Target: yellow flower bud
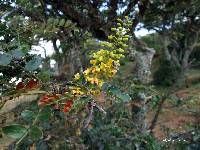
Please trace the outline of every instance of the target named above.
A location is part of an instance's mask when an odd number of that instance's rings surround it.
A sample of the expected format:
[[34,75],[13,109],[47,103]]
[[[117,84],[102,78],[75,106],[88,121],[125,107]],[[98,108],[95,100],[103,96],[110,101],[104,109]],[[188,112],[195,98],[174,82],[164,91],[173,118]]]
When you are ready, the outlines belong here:
[[116,23],[118,24],[116,25],[121,27],[122,25],[120,23]]
[[101,61],[103,61],[103,57],[101,55],[98,60]]
[[112,40],[113,38],[113,36],[111,35],[107,37],[109,38],[107,39]]
[[74,78],[75,80],[79,80],[80,78],[80,74],[78,73],[76,74],[75,74]]
[[128,38],[123,38],[123,41],[126,41],[124,42],[128,41]]
[[122,27],[118,27],[118,28],[121,32],[123,28]]
[[97,61],[93,59],[94,60],[90,60],[90,64],[94,65],[98,62]]
[[111,31],[116,31],[116,28],[111,28]]

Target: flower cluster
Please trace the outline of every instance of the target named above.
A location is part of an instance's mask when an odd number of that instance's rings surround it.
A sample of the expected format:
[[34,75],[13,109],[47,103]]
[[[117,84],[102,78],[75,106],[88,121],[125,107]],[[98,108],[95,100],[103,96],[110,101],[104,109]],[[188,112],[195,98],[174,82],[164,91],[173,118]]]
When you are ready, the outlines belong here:
[[[120,59],[124,57],[124,49],[128,47],[127,43],[128,41],[129,36],[126,34],[130,31],[129,28],[130,24],[131,26],[131,21],[128,20],[128,16],[127,18],[123,21],[120,19],[118,19],[117,28],[111,28],[111,29],[114,33],[114,35],[112,35],[108,36],[108,42],[102,42],[100,43],[102,47],[105,47],[105,49],[101,49],[93,54],[90,63],[91,66],[86,69],[83,73],[82,75],[78,73],[77,73],[74,78],[77,82],[78,81],[82,78],[80,77],[83,76],[83,77],[88,84],[94,86],[89,86],[92,88],[89,88],[87,92],[81,92],[87,95],[89,94],[96,95],[100,93],[102,85],[107,81],[111,79],[117,72],[119,68],[120,64]],[[80,91],[82,89],[79,89],[79,93]]]
[[[126,44],[128,41],[129,36],[126,34],[130,31],[129,28],[131,25],[131,21],[129,21],[128,17],[125,17],[125,20],[118,19],[117,28],[111,28],[111,31],[115,32],[114,33],[113,35],[108,36],[108,42],[101,42],[102,49],[94,53],[93,53],[92,57],[90,61],[90,67],[89,67],[80,74],[80,73],[75,74],[74,78],[75,82],[75,85],[71,86],[69,92],[67,92],[70,96],[70,100],[65,100],[63,111],[68,112],[71,108],[73,105],[75,99],[84,95],[85,96],[91,95],[95,97],[95,96],[99,95],[102,89],[103,84],[111,79],[117,72],[120,66],[120,59],[124,57],[124,52],[128,45]],[[54,97],[50,96],[45,96],[47,97],[43,97],[40,101],[40,106],[41,104],[45,104],[48,102],[53,102],[52,98]],[[54,98],[57,99],[57,97]]]

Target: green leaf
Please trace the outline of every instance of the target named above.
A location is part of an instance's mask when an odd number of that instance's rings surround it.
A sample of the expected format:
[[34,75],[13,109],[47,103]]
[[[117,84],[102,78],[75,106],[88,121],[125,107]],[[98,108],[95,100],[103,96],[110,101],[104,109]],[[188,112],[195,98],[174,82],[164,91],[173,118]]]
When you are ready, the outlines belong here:
[[43,137],[43,133],[41,129],[40,129],[36,126],[35,125],[31,127],[29,131],[29,136],[30,134],[31,139],[36,140],[38,140]]
[[71,21],[67,20],[65,23],[64,27],[67,27],[65,28],[70,27],[71,23]]
[[22,51],[18,50],[13,50],[9,53],[11,53],[12,57],[19,58],[23,57],[25,55]]
[[27,69],[29,71],[33,71],[37,69],[42,63],[42,57],[40,56],[36,56],[38,57],[35,57],[26,64],[25,69]]
[[36,116],[34,112],[28,110],[24,110],[21,114],[21,116],[22,116],[24,120],[29,121],[35,118],[35,116]]
[[117,96],[118,95],[122,92],[117,88],[113,87],[112,86],[109,90],[112,94]]
[[115,87],[110,87],[108,90],[112,95],[125,102],[132,100],[131,99],[131,97],[127,94],[120,91],[121,90]]
[[5,53],[4,54],[0,54],[0,66],[6,66],[11,62],[12,58],[13,57],[9,54]]
[[48,121],[49,119],[52,115],[51,110],[49,106],[45,106],[47,107],[44,107],[39,116],[39,120],[42,121]]
[[53,22],[54,26],[58,25],[59,23],[59,19],[57,18],[53,20],[55,21]]
[[50,71],[43,71],[39,72],[37,76],[42,82],[46,82],[50,81],[51,73]]
[[77,108],[81,108],[86,106],[86,105],[90,99],[89,97],[81,97],[76,101],[74,101],[72,109],[77,110]]
[[54,20],[54,18],[49,18],[47,21],[48,26],[49,25],[53,24]]
[[131,100],[131,98],[128,94],[124,93],[120,93],[118,96],[118,98],[124,101],[125,102],[127,102]]
[[11,124],[13,125],[6,126],[2,128],[3,133],[8,136],[12,138],[17,139],[21,138],[27,131],[26,127],[22,126],[24,125],[16,124]]
[[42,140],[40,140],[35,143],[36,149],[37,150],[49,150],[49,146],[46,144],[48,143]]
[[59,23],[59,26],[62,26],[60,27],[64,26],[65,22],[65,19],[61,19]]
[[[28,54],[29,49],[30,51],[30,46],[29,45],[24,43],[25,44],[21,44],[19,48],[19,52],[20,50],[23,54],[24,56],[27,52]],[[21,53],[21,55],[22,55],[22,54]]]

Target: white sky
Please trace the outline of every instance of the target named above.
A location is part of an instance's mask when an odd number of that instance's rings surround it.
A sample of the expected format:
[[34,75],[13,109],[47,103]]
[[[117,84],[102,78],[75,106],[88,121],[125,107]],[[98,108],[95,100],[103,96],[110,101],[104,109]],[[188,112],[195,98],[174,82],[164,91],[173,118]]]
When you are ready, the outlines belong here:
[[45,49],[46,51],[47,56],[51,56],[54,52],[53,45],[49,40],[49,42],[45,41],[40,41],[38,46],[32,46],[32,49],[31,54],[41,54],[41,55],[44,59],[45,55]]

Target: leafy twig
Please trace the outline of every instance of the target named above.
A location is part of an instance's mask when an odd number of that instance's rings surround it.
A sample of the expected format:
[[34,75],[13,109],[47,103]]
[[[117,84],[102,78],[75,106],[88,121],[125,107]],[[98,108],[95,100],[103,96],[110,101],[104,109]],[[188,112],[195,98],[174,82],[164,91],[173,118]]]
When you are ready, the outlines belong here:
[[94,108],[98,108],[97,109],[105,114],[106,114],[106,111],[100,106],[96,104],[95,100],[93,100],[88,104],[89,106],[89,115],[85,122],[84,128],[86,128],[90,125],[89,124],[91,121],[93,117],[93,114]]
[[42,110],[43,109],[39,109],[38,113],[37,114],[37,115],[32,123],[29,127],[24,134],[16,143],[16,148],[14,149],[18,149],[17,148],[28,134],[30,127],[31,127],[37,123],[39,116],[39,115]]

